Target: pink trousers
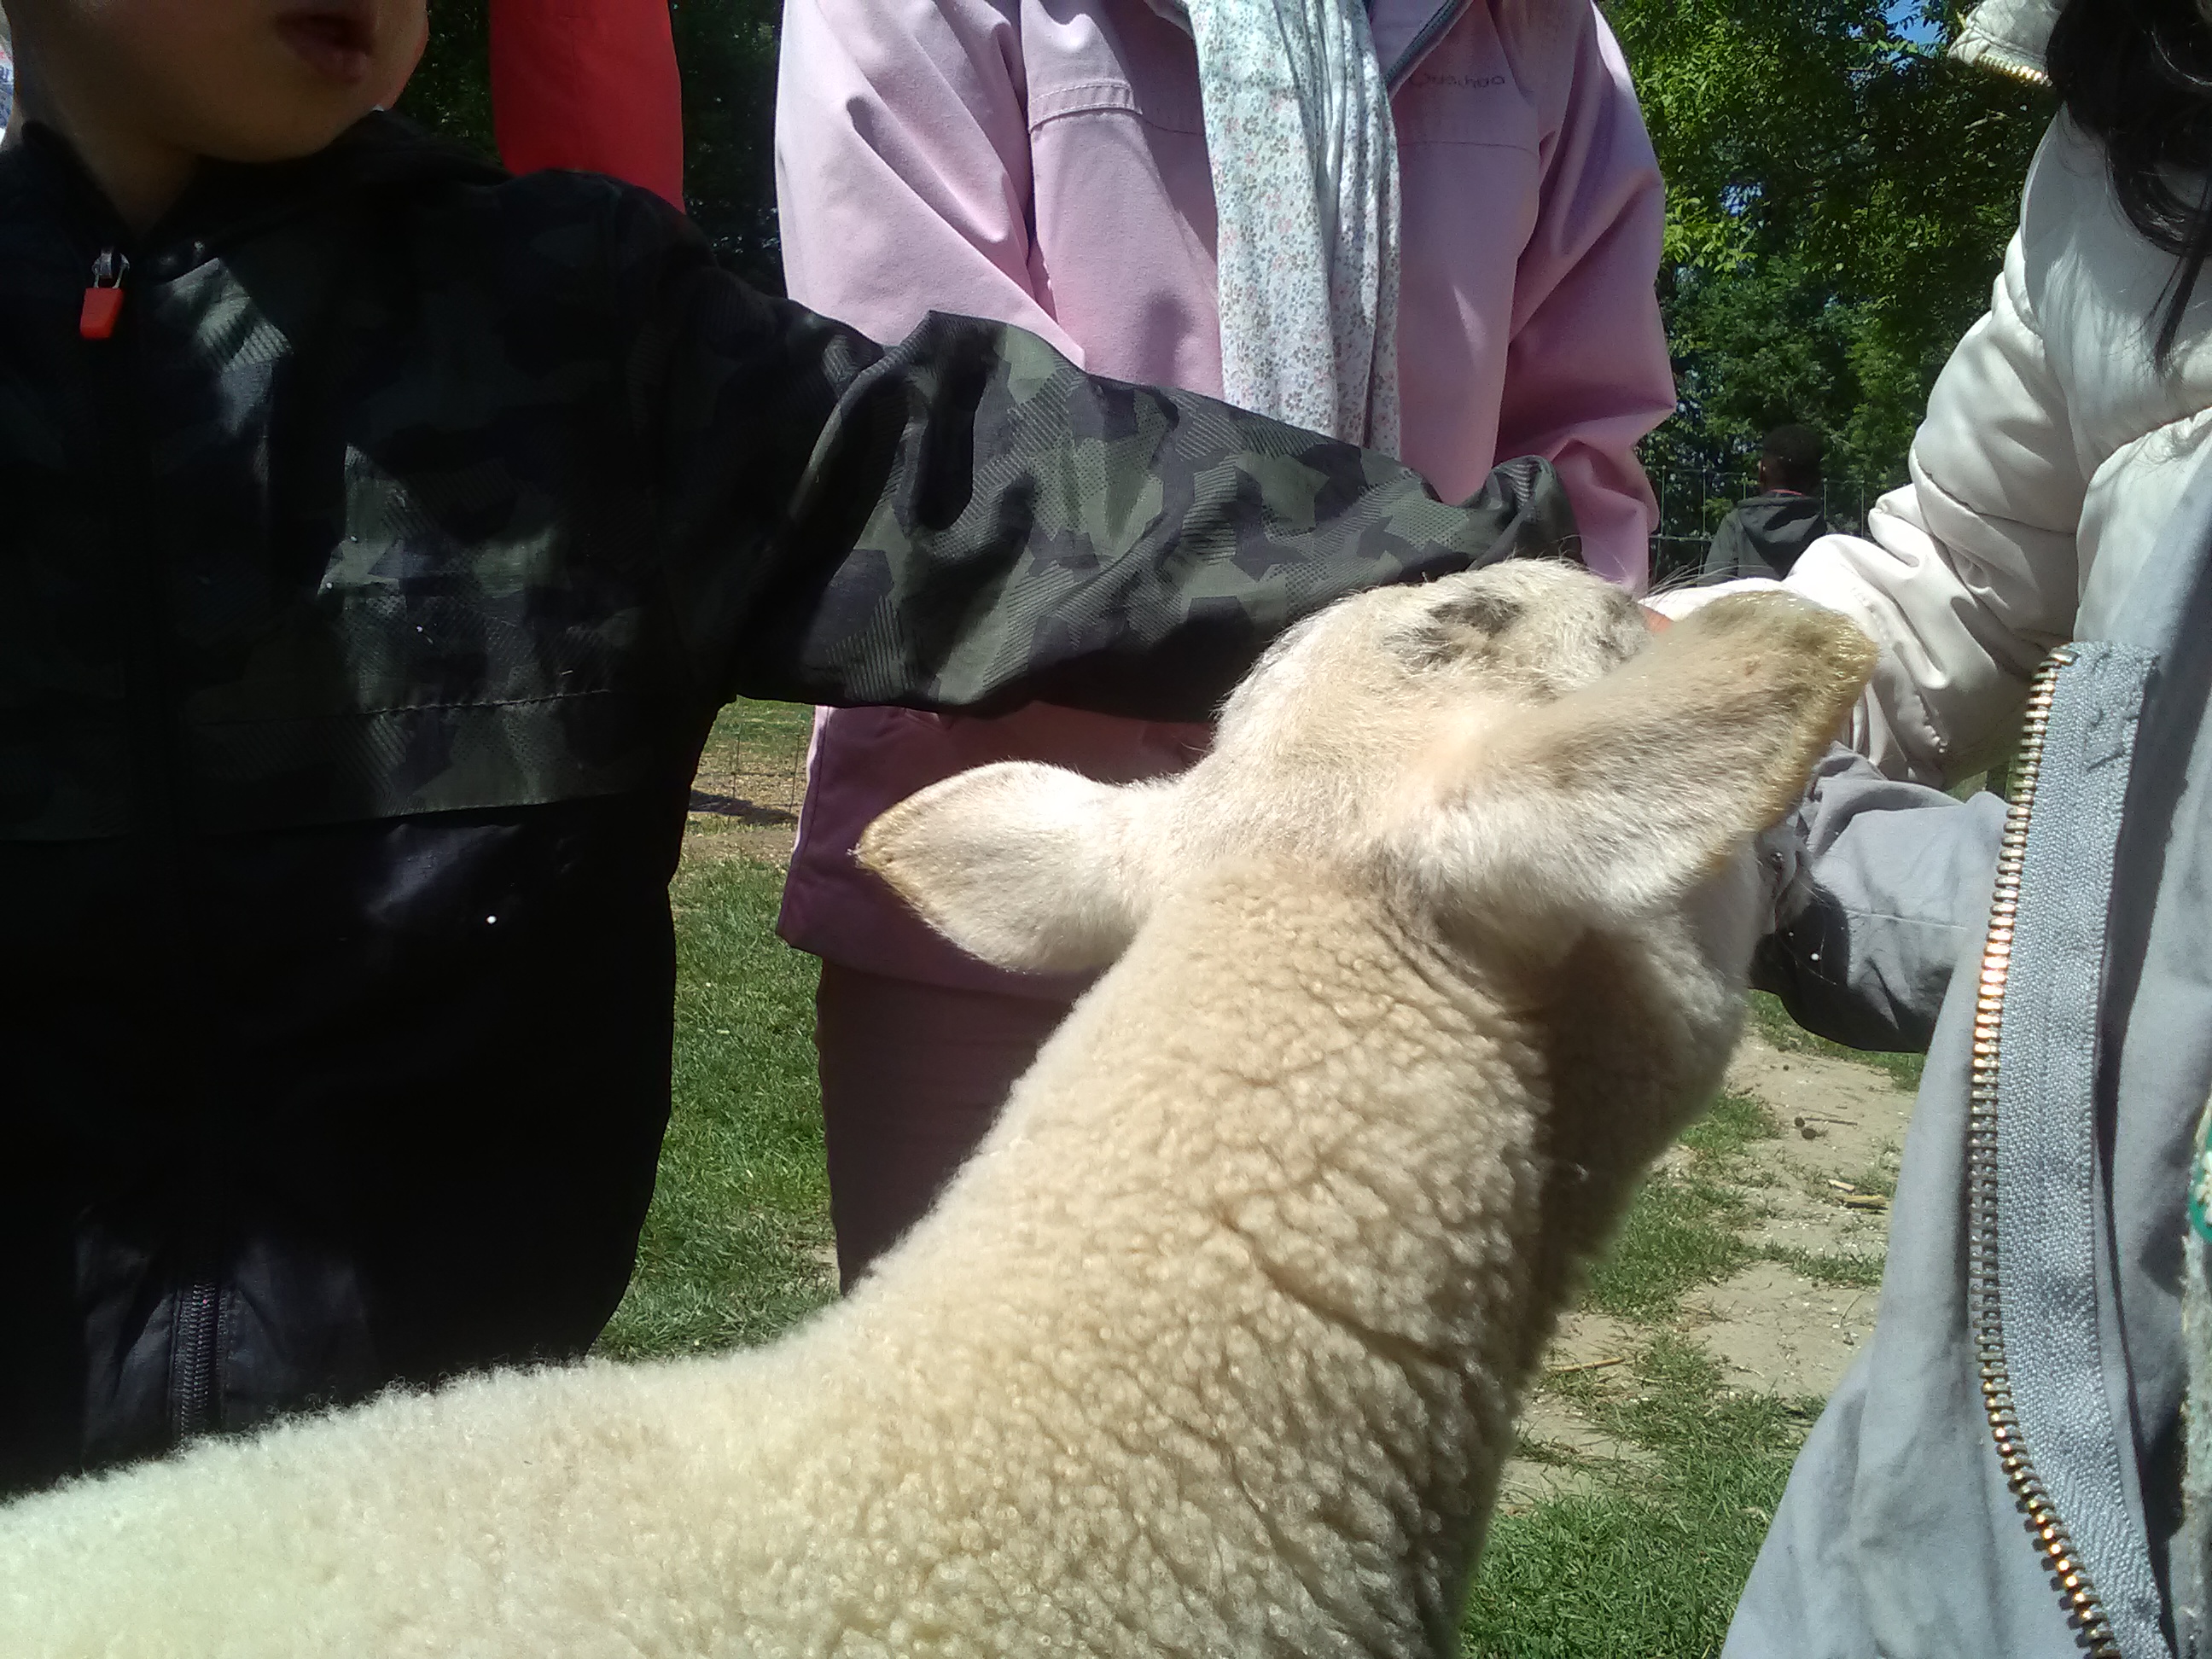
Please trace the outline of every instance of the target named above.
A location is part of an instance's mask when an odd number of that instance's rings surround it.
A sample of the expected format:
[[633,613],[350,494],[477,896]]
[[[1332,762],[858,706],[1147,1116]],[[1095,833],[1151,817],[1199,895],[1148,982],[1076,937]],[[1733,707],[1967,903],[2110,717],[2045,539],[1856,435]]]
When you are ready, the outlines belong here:
[[1068,1004],[891,979],[824,962],[817,990],[816,1036],[841,1285],[847,1289],[924,1213],[990,1127],[1010,1089],[1068,1011]]

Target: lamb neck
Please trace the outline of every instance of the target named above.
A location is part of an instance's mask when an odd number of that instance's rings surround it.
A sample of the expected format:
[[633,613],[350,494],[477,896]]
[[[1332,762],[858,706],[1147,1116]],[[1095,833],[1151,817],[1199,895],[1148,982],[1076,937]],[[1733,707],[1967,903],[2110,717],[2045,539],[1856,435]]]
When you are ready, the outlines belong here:
[[854,1297],[854,1330],[929,1401],[960,1396],[987,1376],[1038,1404],[1039,1447],[1072,1481],[1127,1486],[1120,1507],[1142,1516],[1195,1510],[1150,1540],[1178,1572],[1206,1558],[1275,1559],[1287,1582],[1252,1589],[1310,1613],[1302,1628],[1340,1630],[1358,1652],[1427,1652],[1452,1619],[1510,1436],[1530,1319],[1528,1268],[1544,1176],[1537,1153],[1545,1071],[1540,1036],[1489,997],[1472,965],[1392,915],[1375,890],[1328,868],[1280,859],[1234,866],[1170,899],[1045,1049],[978,1156],[899,1254]]

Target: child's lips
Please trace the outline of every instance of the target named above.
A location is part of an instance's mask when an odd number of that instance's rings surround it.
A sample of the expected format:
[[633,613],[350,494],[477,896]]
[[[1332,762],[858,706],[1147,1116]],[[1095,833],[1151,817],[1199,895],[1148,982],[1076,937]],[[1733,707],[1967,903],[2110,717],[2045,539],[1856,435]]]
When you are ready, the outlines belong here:
[[353,7],[331,6],[294,11],[277,19],[276,30],[291,49],[318,73],[349,85],[366,79],[374,64],[374,31],[371,21]]

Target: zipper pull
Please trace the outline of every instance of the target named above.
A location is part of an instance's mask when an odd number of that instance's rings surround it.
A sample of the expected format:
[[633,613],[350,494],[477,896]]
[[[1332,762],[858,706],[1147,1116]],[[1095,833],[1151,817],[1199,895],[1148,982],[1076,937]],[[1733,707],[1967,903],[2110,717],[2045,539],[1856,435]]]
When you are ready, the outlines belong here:
[[92,282],[83,295],[80,319],[80,335],[87,340],[105,340],[112,337],[122,307],[124,295],[121,284],[131,266],[128,258],[112,247],[102,252],[93,264]]

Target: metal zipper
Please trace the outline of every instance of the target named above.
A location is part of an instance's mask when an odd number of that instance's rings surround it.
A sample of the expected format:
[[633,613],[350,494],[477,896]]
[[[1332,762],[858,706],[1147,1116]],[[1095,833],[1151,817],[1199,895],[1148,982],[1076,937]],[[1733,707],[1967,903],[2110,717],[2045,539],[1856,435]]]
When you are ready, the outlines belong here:
[[2002,1024],[2021,894],[2025,850],[2058,675],[2075,658],[2063,647],[2048,657],[2032,684],[2013,774],[2014,788],[2002,842],[1976,1002],[1969,1119],[1969,1303],[1985,1415],[2009,1486],[2023,1512],[2035,1547],[2049,1563],[2064,1603],[2093,1659],[2124,1659],[2091,1577],[2040,1479],[2021,1431],[2004,1351],[1997,1255],[1997,1115]]
[[169,1396],[173,1437],[180,1443],[209,1431],[217,1425],[222,1289],[212,1277],[197,1273],[178,1293],[173,1334]]
[[[122,507],[115,520],[124,563],[134,572],[127,625],[125,693],[133,787],[131,816],[135,836],[147,845],[138,877],[149,888],[149,915],[167,919],[159,957],[166,982],[190,984],[185,936],[191,924],[179,912],[190,887],[183,865],[180,805],[183,794],[165,570],[143,513],[152,472],[150,446],[135,380],[141,363],[134,325],[122,319],[119,301],[105,312],[81,313],[80,333],[95,346],[104,394],[103,441],[109,452],[106,474]],[[190,1274],[176,1291],[166,1394],[169,1428],[179,1442],[213,1430],[220,1419],[222,1296],[218,1260],[204,1250],[190,1261]],[[90,295],[119,295],[132,262],[111,245],[93,262]]]
[[1974,67],[2039,91],[2050,92],[2052,84],[2048,72],[2041,68],[1990,52],[1972,60]]

